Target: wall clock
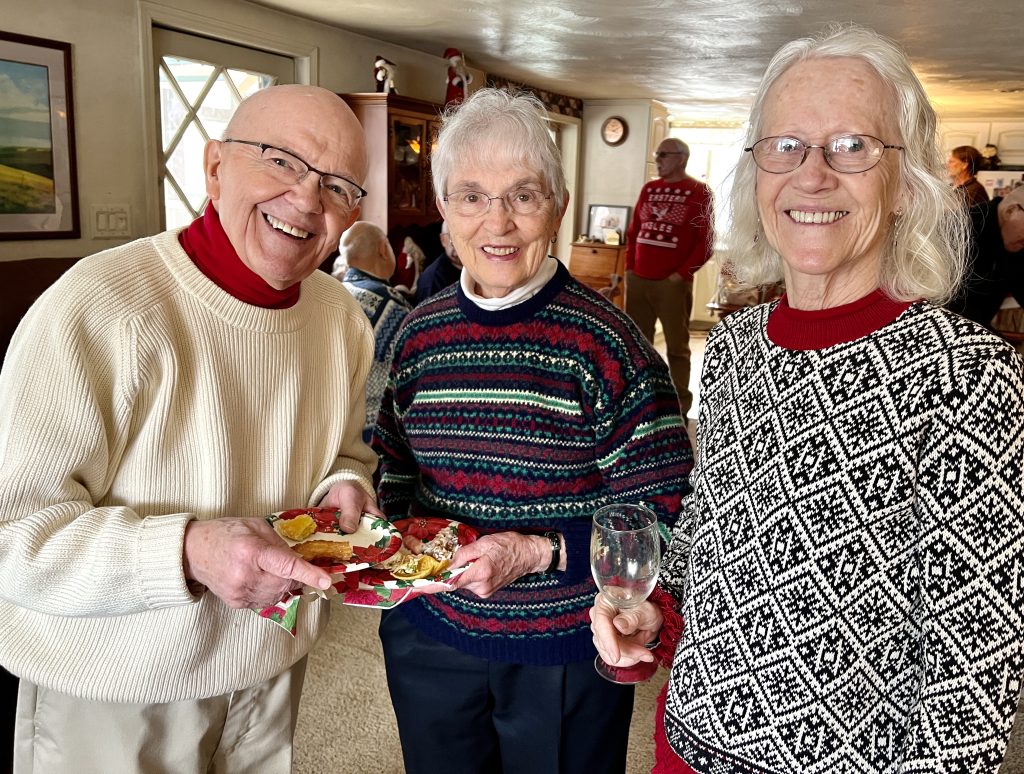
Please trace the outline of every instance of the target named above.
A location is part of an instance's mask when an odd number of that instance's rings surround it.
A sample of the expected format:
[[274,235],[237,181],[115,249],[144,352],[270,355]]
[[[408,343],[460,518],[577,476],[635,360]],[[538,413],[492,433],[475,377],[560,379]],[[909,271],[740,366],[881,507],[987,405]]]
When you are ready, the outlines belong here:
[[601,128],[601,136],[605,143],[609,145],[614,146],[621,144],[626,139],[628,132],[628,127],[626,121],[622,117],[612,116],[605,120]]

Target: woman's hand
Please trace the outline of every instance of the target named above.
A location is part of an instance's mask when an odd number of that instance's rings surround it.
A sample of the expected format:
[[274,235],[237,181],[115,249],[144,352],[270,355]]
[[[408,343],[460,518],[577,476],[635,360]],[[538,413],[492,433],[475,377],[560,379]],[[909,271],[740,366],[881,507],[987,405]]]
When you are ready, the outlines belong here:
[[339,513],[339,526],[344,533],[353,533],[358,527],[363,512],[384,518],[384,514],[378,507],[374,499],[360,485],[353,481],[342,481],[332,487],[319,503],[319,507],[336,509]]
[[501,532],[485,535],[472,543],[459,547],[450,567],[455,568],[474,562],[466,571],[448,583],[451,587],[469,591],[482,598],[486,598],[523,575],[546,570],[552,557],[551,544],[545,536],[527,535],[514,532]]
[[590,612],[593,641],[602,659],[611,666],[628,667],[640,662],[653,662],[656,656],[644,646],[656,639],[663,625],[662,610],[647,600],[637,607],[620,611],[612,605],[599,593]]

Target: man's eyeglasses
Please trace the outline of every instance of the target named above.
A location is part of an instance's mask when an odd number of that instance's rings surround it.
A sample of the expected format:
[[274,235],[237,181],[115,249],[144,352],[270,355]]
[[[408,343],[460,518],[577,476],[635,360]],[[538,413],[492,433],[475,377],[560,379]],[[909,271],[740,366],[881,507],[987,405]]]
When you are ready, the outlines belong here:
[[844,135],[830,139],[823,145],[811,145],[791,136],[774,136],[762,138],[743,151],[751,153],[755,164],[763,171],[774,174],[788,173],[801,166],[811,149],[817,148],[823,151],[824,161],[834,170],[841,173],[857,173],[869,170],[878,164],[886,149],[904,150],[903,146],[887,144],[875,137],[868,135]]
[[480,191],[461,191],[450,193],[443,200],[453,209],[456,214],[466,217],[478,217],[487,213],[493,200],[502,200],[511,212],[521,215],[532,215],[540,211],[545,201],[552,198],[551,194],[545,195],[540,191],[528,188],[519,188],[498,196],[490,196]]
[[344,176],[323,172],[313,167],[293,153],[264,143],[230,138],[226,138],[222,142],[249,145],[260,149],[262,159],[266,164],[268,172],[282,182],[292,186],[302,182],[311,171],[320,177],[319,183],[325,201],[334,208],[345,210],[353,210],[358,204],[359,199],[367,195],[367,191]]
[[663,158],[668,156],[679,155],[687,155],[682,152],[675,152],[657,151],[652,154],[654,159],[658,159]]

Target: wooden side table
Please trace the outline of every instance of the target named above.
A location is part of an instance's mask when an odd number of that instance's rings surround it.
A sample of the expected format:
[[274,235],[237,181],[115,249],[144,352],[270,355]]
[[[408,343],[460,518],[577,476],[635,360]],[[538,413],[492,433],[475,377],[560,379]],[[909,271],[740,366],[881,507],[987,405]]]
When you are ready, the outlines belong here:
[[624,299],[622,279],[624,277],[625,245],[612,245],[601,243],[576,242],[572,244],[568,268],[571,274],[582,283],[598,291],[612,286],[611,301],[621,310],[624,306]]

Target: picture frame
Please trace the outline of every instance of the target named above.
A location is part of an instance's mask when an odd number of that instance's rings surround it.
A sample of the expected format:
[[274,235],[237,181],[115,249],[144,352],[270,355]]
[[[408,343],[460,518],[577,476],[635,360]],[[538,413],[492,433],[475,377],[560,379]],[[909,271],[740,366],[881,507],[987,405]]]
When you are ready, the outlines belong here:
[[631,209],[629,206],[601,204],[590,204],[588,211],[588,224],[586,236],[592,241],[614,244],[623,244],[628,226]]
[[71,44],[62,42],[0,31],[0,76],[9,86],[0,97],[0,240],[79,238],[81,234],[78,195],[73,112]]

